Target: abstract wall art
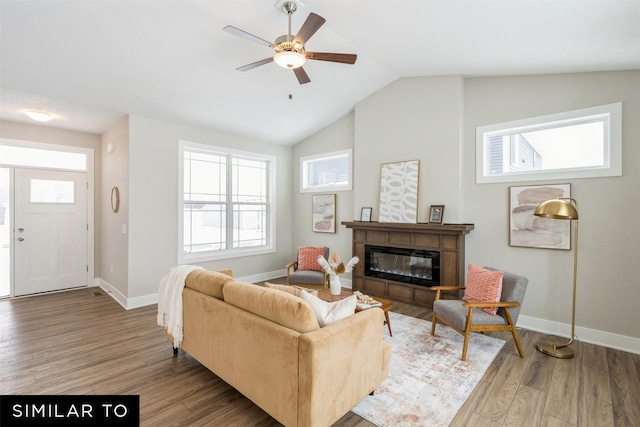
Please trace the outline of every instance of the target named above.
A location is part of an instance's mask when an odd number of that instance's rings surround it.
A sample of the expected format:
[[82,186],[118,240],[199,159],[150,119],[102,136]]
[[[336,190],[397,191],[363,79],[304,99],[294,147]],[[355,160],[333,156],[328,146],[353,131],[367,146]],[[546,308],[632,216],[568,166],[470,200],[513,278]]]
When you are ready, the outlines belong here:
[[417,223],[418,192],[419,174],[419,160],[408,161],[382,164],[381,169],[380,203],[379,214],[379,222],[410,223]]

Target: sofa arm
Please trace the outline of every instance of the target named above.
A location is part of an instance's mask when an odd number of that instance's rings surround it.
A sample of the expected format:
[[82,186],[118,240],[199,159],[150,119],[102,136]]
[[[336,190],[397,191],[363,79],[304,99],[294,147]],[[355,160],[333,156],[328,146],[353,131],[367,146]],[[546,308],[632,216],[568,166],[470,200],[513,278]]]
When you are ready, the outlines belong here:
[[384,312],[376,307],[356,313],[350,317],[317,330],[300,335],[299,343],[298,426],[324,426],[331,425],[377,387],[386,376],[389,359],[389,350],[382,339],[384,320]]

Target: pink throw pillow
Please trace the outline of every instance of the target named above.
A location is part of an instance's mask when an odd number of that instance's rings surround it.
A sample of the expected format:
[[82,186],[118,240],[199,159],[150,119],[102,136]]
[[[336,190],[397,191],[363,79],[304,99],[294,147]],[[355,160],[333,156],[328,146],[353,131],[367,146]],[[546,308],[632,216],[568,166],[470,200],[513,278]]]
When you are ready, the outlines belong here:
[[326,247],[298,247],[298,269],[305,271],[311,270],[315,271],[324,272],[324,270],[317,260],[319,256],[325,256]]
[[[470,264],[469,263],[467,275],[467,282],[464,295],[463,300],[469,302],[499,302],[501,297],[503,275],[503,271],[492,271]],[[498,310],[497,307],[480,308],[491,315],[495,316]]]

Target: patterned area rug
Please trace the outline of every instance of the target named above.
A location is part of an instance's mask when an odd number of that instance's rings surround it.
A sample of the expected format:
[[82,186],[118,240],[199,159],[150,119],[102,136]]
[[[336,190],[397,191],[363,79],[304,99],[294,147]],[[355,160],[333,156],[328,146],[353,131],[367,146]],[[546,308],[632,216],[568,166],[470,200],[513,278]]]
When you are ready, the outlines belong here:
[[460,361],[464,337],[442,324],[437,325],[436,336],[430,336],[431,322],[389,312],[393,337],[385,330],[384,340],[392,345],[392,356],[389,368],[389,375],[375,391],[374,396],[368,396],[351,410],[355,413],[380,427],[417,426],[447,426],[467,399],[505,343],[505,341],[480,334],[471,334],[466,362]]

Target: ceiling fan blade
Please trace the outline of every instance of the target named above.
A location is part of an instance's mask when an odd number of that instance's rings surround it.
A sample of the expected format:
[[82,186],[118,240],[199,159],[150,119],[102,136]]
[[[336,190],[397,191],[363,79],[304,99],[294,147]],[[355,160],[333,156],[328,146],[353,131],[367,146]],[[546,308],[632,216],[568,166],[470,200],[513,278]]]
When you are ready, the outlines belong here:
[[294,45],[297,43],[304,45],[313,34],[327,21],[322,17],[314,13],[310,13],[306,20],[298,32],[293,41]]
[[357,56],[356,54],[329,53],[315,52],[308,52],[308,51],[304,53],[305,59],[317,60],[349,64],[353,64],[356,62]]
[[252,63],[248,64],[244,66],[237,68],[238,71],[247,71],[266,64],[273,62],[273,58],[271,57]]
[[293,70],[300,84],[305,84],[310,82],[310,79],[306,72],[304,71],[303,67],[299,67],[294,69]]
[[227,26],[223,28],[224,31],[241,37],[253,42],[272,48],[274,47],[273,43],[263,39],[244,31],[233,26]]

